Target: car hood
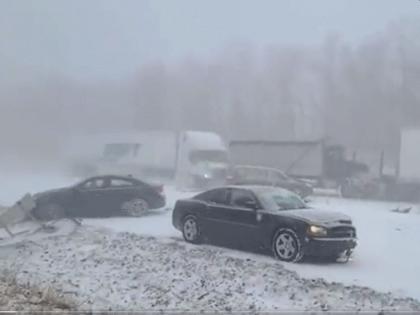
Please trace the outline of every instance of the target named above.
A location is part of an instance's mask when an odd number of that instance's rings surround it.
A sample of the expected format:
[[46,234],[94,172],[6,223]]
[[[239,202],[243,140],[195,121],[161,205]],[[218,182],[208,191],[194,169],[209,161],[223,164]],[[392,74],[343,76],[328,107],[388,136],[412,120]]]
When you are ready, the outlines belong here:
[[281,215],[291,217],[305,221],[312,224],[317,224],[321,225],[326,226],[341,224],[351,224],[352,222],[350,217],[346,215],[339,212],[335,212],[316,209],[309,208],[307,209],[285,210],[280,212]]

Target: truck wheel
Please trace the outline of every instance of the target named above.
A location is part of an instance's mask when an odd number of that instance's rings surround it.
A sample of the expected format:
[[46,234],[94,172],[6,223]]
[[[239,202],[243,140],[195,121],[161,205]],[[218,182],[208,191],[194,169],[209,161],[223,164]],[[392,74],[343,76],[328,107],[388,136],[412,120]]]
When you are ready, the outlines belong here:
[[273,251],[275,257],[282,261],[289,262],[297,262],[301,260],[303,256],[301,245],[301,243],[297,235],[293,230],[285,228],[281,228],[283,229],[278,230],[273,239]]
[[197,244],[201,243],[201,230],[196,217],[192,215],[187,215],[183,221],[183,229],[182,229],[184,240],[190,243]]
[[45,221],[53,220],[57,220],[65,217],[65,210],[61,205],[53,203],[43,205],[38,208],[35,215],[38,219]]

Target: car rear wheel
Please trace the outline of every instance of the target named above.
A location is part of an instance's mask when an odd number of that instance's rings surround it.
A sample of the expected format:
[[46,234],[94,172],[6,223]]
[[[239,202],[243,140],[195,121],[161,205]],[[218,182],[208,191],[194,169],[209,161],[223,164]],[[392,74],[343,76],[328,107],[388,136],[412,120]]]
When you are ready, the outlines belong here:
[[289,229],[280,229],[275,235],[273,242],[273,250],[275,257],[282,261],[289,262],[297,262],[301,260],[303,255],[302,253],[301,244],[297,235],[293,230]]
[[189,215],[184,219],[183,224],[183,236],[186,242],[197,244],[201,242],[201,231],[196,217],[191,215]]
[[134,217],[138,217],[142,216],[148,212],[150,208],[148,202],[143,199],[133,199],[135,200],[128,201],[123,203],[121,207],[122,212],[128,216]]
[[62,218],[65,217],[65,210],[61,205],[53,203],[52,203],[40,206],[37,210],[35,215],[38,219],[46,221],[51,220],[57,220]]

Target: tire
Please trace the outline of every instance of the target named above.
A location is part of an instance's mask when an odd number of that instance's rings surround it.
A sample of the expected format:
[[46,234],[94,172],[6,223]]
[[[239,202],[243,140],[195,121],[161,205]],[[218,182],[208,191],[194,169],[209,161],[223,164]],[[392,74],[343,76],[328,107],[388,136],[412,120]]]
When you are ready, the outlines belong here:
[[192,215],[188,215],[183,219],[182,229],[184,240],[189,243],[198,244],[202,243],[202,239],[201,230],[198,221],[196,217]]
[[121,210],[126,216],[135,217],[140,217],[146,214],[150,209],[150,207],[147,201],[143,199],[139,198],[138,199],[134,199],[123,203],[121,206]]
[[53,203],[43,205],[38,208],[35,215],[38,219],[43,221],[56,220],[60,219],[65,217],[65,210],[61,205]]
[[302,248],[300,240],[295,231],[291,229],[283,228],[277,231],[273,239],[273,248],[274,256],[278,259],[285,262],[299,262],[303,257]]

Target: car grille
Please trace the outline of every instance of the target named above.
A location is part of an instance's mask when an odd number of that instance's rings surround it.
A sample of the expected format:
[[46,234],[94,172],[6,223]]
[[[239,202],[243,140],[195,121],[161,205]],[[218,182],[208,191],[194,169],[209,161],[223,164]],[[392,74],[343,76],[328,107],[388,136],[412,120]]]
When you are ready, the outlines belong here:
[[343,226],[339,227],[337,227],[329,229],[328,234],[329,237],[335,237],[339,238],[344,237],[356,237],[356,233],[355,228],[351,227]]

